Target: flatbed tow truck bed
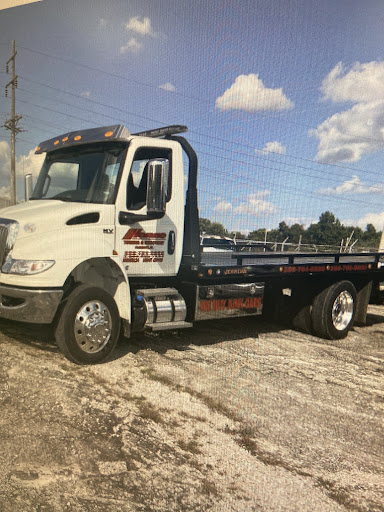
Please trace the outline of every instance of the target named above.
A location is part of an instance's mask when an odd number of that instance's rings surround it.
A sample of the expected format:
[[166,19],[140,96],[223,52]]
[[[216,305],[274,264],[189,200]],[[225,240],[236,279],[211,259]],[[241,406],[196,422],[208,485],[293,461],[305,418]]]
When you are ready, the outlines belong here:
[[[381,268],[384,264],[384,253],[330,253],[272,252],[234,252],[230,251],[214,252],[204,251],[201,256],[201,262],[199,266],[199,272],[202,276],[219,277],[226,275],[236,275],[238,270],[238,274],[255,275],[282,275],[323,273],[346,272],[370,273],[374,276],[382,273]],[[226,268],[230,266],[227,273],[225,273]]]

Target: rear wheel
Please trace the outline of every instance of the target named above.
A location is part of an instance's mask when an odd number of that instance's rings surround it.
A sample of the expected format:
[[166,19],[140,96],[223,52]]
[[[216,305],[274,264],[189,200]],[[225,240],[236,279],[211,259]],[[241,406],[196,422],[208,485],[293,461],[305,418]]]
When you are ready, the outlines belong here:
[[356,309],[356,290],[353,284],[348,281],[342,281],[332,285],[324,290],[315,297],[312,307],[312,324],[314,334],[327,339],[341,339],[347,336],[348,332],[352,328]]
[[112,297],[102,289],[85,285],[80,285],[63,301],[59,314],[59,318],[55,330],[55,336],[57,344],[65,356],[74,363],[81,364],[94,364],[102,362],[107,359],[115,347],[119,336],[120,328],[120,321],[117,307]]

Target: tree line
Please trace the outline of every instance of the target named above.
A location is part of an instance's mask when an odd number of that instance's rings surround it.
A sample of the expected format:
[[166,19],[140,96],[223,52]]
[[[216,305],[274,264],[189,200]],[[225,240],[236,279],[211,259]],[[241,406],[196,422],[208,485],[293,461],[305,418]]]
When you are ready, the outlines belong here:
[[228,231],[220,222],[213,222],[205,218],[200,218],[200,232],[209,235],[213,235],[224,236],[232,238],[259,241],[264,241],[266,238],[268,242],[281,243],[285,242],[295,244],[305,244],[335,246],[348,243],[349,248],[354,242],[356,248],[378,248],[382,232],[377,230],[372,224],[368,224],[364,230],[357,226],[345,226],[340,221],[332,212],[327,211],[321,214],[317,223],[313,223],[307,228],[300,224],[296,223],[290,226],[284,221],[280,222],[277,228],[269,230],[262,228],[252,231],[247,234]]

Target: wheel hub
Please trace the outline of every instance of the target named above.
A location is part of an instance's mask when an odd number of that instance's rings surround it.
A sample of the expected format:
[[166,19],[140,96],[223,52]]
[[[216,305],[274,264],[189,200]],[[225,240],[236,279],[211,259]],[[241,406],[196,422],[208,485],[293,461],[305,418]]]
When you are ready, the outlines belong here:
[[76,342],[83,351],[89,353],[96,353],[103,349],[110,339],[112,322],[110,313],[107,307],[100,301],[97,300],[88,302],[81,307],[76,316],[74,330]]
[[352,319],[353,313],[354,303],[352,295],[347,291],[345,290],[336,297],[332,309],[332,322],[335,328],[340,331],[344,330],[348,326]]

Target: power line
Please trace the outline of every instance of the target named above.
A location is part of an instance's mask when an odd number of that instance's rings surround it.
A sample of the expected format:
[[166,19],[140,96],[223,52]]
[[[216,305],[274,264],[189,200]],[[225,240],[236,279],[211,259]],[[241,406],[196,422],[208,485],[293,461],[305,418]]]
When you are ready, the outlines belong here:
[[[99,73],[115,78],[117,78],[143,86],[158,90],[160,87],[114,73],[107,72],[104,70],[70,60],[55,56],[46,53],[21,46],[17,46],[24,50],[61,61]],[[206,100],[174,91],[172,94],[178,95],[182,97],[192,99],[202,103],[207,103],[211,106],[211,101]],[[346,134],[352,137],[359,137],[364,140],[370,140],[384,144],[383,140],[372,137],[364,136],[358,134],[348,133]],[[314,127],[305,123],[294,121],[287,119],[281,119],[290,124],[303,126],[313,131]],[[272,118],[277,119],[269,114],[267,115],[260,112],[255,112],[256,115],[270,120]],[[285,111],[278,116],[285,115]]]
[[[81,99],[106,108],[111,108],[117,111],[136,117],[156,123],[162,124],[162,122],[154,119],[139,115],[129,111],[103,103],[63,90],[22,77],[25,80],[40,86],[46,87],[65,94]],[[381,176],[381,173],[373,171],[368,171],[360,168],[337,164],[331,164],[324,162],[319,162],[306,158],[288,154],[285,154],[281,157],[295,159],[308,162],[317,165],[325,166],[333,168],[346,169],[356,172],[360,172],[373,174]],[[225,142],[230,142],[233,144],[244,147],[248,149],[258,149],[246,144],[232,141],[207,134],[203,134],[204,136]],[[61,101],[60,103],[101,116],[116,120],[115,117],[104,114],[82,107],[75,107],[74,105]],[[279,154],[272,151],[260,149],[258,150],[265,153],[275,154],[280,156]],[[370,140],[375,140],[373,141],[384,143],[383,140],[368,138]],[[191,135],[192,134],[200,135],[200,133],[190,130]],[[23,89],[19,89],[32,94],[36,94],[30,91]],[[232,151],[237,154],[241,154],[240,152]],[[145,128],[143,126],[137,125],[141,128]],[[289,166],[293,164],[285,164]],[[260,155],[261,158],[265,158]]]
[[[65,58],[59,57],[29,48],[24,47],[18,45],[18,48],[47,57],[52,58],[59,61],[68,63],[84,69],[87,69],[108,76],[124,80],[133,83],[137,85],[144,86],[149,88],[158,90],[160,86],[156,86],[121,75],[114,73],[107,72],[99,68],[95,68],[91,66],[66,59]],[[186,95],[177,91],[173,91],[173,94],[202,102],[201,98]]]
[[[283,165],[301,169],[305,171],[310,171],[319,172],[315,169],[304,166],[300,166],[293,164],[285,162],[277,167],[276,165],[271,165],[269,166],[263,165],[257,162],[253,162],[247,161],[231,158],[227,156],[200,151],[200,155],[201,154],[211,157],[219,158],[233,163],[245,165],[250,166],[257,168],[262,168],[270,170],[274,170],[288,174],[289,176],[296,175],[300,177],[304,176],[313,179],[321,179],[324,177],[308,173],[301,173],[293,171],[289,171],[280,167]],[[66,115],[68,114],[52,109],[21,100],[19,100],[47,110]],[[272,164],[279,164],[279,163],[265,157],[260,156],[261,159]],[[378,192],[382,192],[382,188],[375,186],[370,187],[370,192],[375,192],[375,188]],[[74,116],[68,115],[71,117],[74,117],[88,122],[88,120]],[[201,143],[201,144],[213,147],[207,144]],[[96,126],[97,126],[97,123],[92,123]]]
[[[354,168],[337,164],[329,164],[315,161],[302,157],[295,156],[287,154],[281,155],[272,151],[267,151],[260,149],[259,157],[264,160],[269,160],[265,155],[264,157],[261,153],[275,154],[282,158],[289,158],[312,163],[312,164],[325,166],[333,168],[336,167],[345,170],[350,170],[354,172],[364,172],[362,173],[381,176],[381,173],[373,171],[369,171],[359,168]],[[75,105],[62,101],[58,101],[66,105],[75,108],[116,121],[116,117],[110,116],[108,114],[104,114],[82,107],[76,107]],[[110,105],[108,105],[86,98],[86,100],[91,102],[108,108],[112,108],[121,112],[148,120],[149,119]],[[309,169],[315,172],[323,172],[312,168],[313,167],[300,166],[286,162],[284,162],[285,165],[298,167],[304,169]],[[45,86],[78,98],[85,99],[80,96],[60,89],[54,88],[50,86]],[[218,140],[222,142],[233,142],[228,140],[206,134],[204,136]],[[248,149],[258,149],[256,148],[252,148],[252,146],[240,143],[235,143],[236,145],[244,147]],[[231,153],[242,155],[245,154],[231,149]],[[213,148],[217,148],[217,146],[213,146],[205,143],[199,143]],[[31,94],[36,94],[24,89],[20,88],[20,90]],[[190,134],[200,135],[200,133],[192,131],[191,129]],[[161,124],[161,122],[151,119],[151,121]],[[344,172],[345,177],[350,175]],[[144,126],[136,125],[143,129]],[[122,122],[126,122],[125,118]],[[38,84],[44,86],[44,84]]]
[[[208,153],[204,153],[208,156],[221,158],[225,158],[226,160],[238,163],[245,164],[249,164],[257,167],[257,164],[241,161],[243,160],[236,160],[232,158],[224,157],[217,155],[213,155]],[[72,116],[66,113],[44,107],[43,106],[30,103],[35,106],[64,115],[72,117],[88,122],[91,122],[77,116]],[[111,116],[104,114],[100,114],[94,111],[80,107],[75,107],[74,105],[63,102],[62,103],[70,106],[76,108],[95,114],[110,118],[115,120],[115,118]],[[285,162],[284,161],[284,165],[286,165],[297,168],[297,167],[306,170],[311,170],[315,172],[320,172],[315,169],[304,166],[299,166]],[[359,171],[367,173],[375,174],[379,174],[372,171],[365,171],[361,169],[349,168],[342,166],[336,166],[345,169],[349,169],[355,172]],[[294,157],[289,155],[284,155],[284,158],[295,158],[317,164],[318,163],[311,160],[298,157]],[[301,174],[301,176],[306,176],[311,178],[320,179],[312,174]],[[259,155],[259,157],[265,161],[273,162],[264,156]],[[217,137],[211,137],[224,142],[228,142],[228,139],[220,139]],[[371,193],[373,188],[381,192],[381,187],[371,187]],[[78,97],[78,96],[68,92],[60,90],[60,92],[64,92],[73,96]],[[231,152],[236,154],[243,155],[243,153],[237,152],[231,149]],[[35,94],[30,91],[22,89],[24,92]],[[244,147],[251,148],[251,146],[240,144]],[[200,135],[199,132],[190,132],[195,134]],[[211,145],[205,144],[209,147],[216,147]],[[84,98],[80,98],[89,101],[89,98]],[[325,164],[331,167],[335,167],[330,164]],[[120,111],[126,112],[121,109],[115,108]],[[260,166],[265,168],[270,169],[270,167]],[[110,107],[110,106],[103,104],[101,105],[105,106]],[[286,172],[288,171],[283,171],[280,169],[281,172]],[[93,123],[91,124],[97,125],[97,123]],[[272,167],[272,169],[276,169],[276,167]],[[289,173],[292,174],[298,174],[296,173]]]

